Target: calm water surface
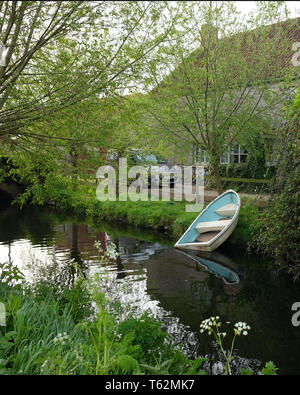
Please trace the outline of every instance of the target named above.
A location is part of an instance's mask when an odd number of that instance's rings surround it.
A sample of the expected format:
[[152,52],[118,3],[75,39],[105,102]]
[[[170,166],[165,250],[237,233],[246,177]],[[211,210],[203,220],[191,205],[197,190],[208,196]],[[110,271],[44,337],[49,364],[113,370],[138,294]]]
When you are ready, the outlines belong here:
[[[102,223],[88,224],[73,217],[67,217],[45,209],[28,209],[20,211],[15,207],[2,204],[0,208],[0,263],[12,262],[22,270],[28,281],[35,282],[42,278],[65,286],[72,285],[77,275],[72,262],[77,262],[87,276],[99,271],[103,273],[102,286],[111,299],[122,303],[125,315],[132,311],[139,315],[148,310],[162,321],[176,344],[180,344],[189,356],[210,356],[209,369],[215,374],[219,373],[219,355],[210,338],[199,334],[199,326],[202,320],[213,315],[219,315],[223,322],[232,322],[245,321],[252,327],[248,336],[238,338],[236,345],[236,368],[249,367],[256,371],[268,361],[272,360],[279,369],[279,374],[300,374],[300,327],[293,327],[291,323],[291,307],[293,303],[300,300],[300,288],[296,286],[286,276],[267,270],[266,263],[256,256],[250,257],[226,244],[215,252],[204,256],[195,256],[173,249],[174,240],[169,240],[162,234],[142,233],[119,224],[114,226]],[[95,241],[100,241],[104,250],[110,240],[114,242],[121,255],[108,265],[100,265],[98,253],[94,245]]]

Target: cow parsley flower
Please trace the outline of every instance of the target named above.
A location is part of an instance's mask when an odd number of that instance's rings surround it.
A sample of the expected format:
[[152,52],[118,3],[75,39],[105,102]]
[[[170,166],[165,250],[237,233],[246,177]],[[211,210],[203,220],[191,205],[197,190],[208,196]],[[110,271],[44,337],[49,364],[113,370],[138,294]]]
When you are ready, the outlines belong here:
[[[223,344],[223,339],[227,336],[227,332],[220,332],[219,328],[222,324],[219,316],[214,316],[209,318],[202,321],[200,325],[200,333],[206,332],[210,335],[213,334],[216,340],[217,345],[219,346],[223,354],[226,361],[226,372],[231,375],[231,369],[230,364],[233,358],[233,349],[236,336],[242,335],[246,336],[251,328],[247,323],[241,321],[234,324],[234,335],[231,344],[231,348],[229,352],[225,351]],[[225,323],[230,324],[228,321]]]
[[58,334],[53,340],[53,343],[56,344],[60,344],[65,345],[66,343],[70,338],[70,337],[65,331],[63,334],[59,333]]

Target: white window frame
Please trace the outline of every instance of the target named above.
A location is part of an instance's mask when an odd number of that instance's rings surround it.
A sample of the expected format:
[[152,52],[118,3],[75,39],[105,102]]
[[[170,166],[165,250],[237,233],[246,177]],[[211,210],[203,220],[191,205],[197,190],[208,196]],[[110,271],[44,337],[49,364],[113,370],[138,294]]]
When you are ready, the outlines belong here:
[[[245,155],[244,151],[246,149],[242,149],[240,145],[238,145],[238,152],[234,154],[234,147],[230,146],[228,148],[220,158],[220,164],[240,163],[244,163],[245,162],[241,162],[241,156],[247,155],[247,162],[248,158],[248,151]],[[205,152],[199,149],[199,150],[198,154],[201,160],[200,160],[198,164],[207,164],[207,157]],[[233,159],[234,156],[237,156],[238,160],[237,162],[234,162]]]
[[197,160],[197,164],[205,164],[207,163],[206,159],[207,160],[206,152],[202,150],[199,148],[197,153],[197,148],[196,151],[196,157],[200,158],[199,159],[199,163]]
[[230,146],[227,150],[227,159],[225,159],[226,157],[226,152],[224,152],[224,153],[220,158],[220,164],[230,164]]
[[234,159],[234,157],[237,157],[238,159],[238,161],[236,162],[233,160],[232,163],[244,163],[245,162],[241,162],[241,156],[243,155],[247,155],[247,160],[248,158],[248,151],[247,154],[244,153],[245,149],[242,149],[243,152],[241,152],[241,147],[242,146],[238,145],[238,152],[234,152],[235,147],[230,147],[230,161],[232,156],[232,159]]

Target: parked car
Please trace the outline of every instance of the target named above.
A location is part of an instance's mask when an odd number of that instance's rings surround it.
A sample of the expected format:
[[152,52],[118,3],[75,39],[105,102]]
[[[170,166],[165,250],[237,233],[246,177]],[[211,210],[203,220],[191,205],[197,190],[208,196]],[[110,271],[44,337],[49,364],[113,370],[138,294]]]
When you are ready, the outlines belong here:
[[174,186],[177,180],[177,176],[172,169],[174,165],[170,163],[164,158],[160,158],[153,155],[146,156],[145,159],[147,164],[148,172],[148,186],[155,186],[153,187],[161,188],[163,184],[163,179],[168,180],[169,186],[170,188],[174,188]]

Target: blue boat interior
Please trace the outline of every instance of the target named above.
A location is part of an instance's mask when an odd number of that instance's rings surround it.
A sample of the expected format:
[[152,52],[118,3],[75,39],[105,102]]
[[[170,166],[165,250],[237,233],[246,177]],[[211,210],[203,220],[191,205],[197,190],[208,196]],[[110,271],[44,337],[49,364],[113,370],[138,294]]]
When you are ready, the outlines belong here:
[[183,244],[196,242],[197,237],[199,236],[199,232],[195,227],[202,222],[218,221],[223,218],[224,219],[226,218],[231,219],[234,215],[227,216],[229,215],[221,215],[215,211],[226,205],[232,203],[238,206],[238,199],[235,193],[228,191],[230,192],[226,193],[218,198],[210,205],[206,211],[205,211],[195,220],[190,229],[181,239],[178,244]]

